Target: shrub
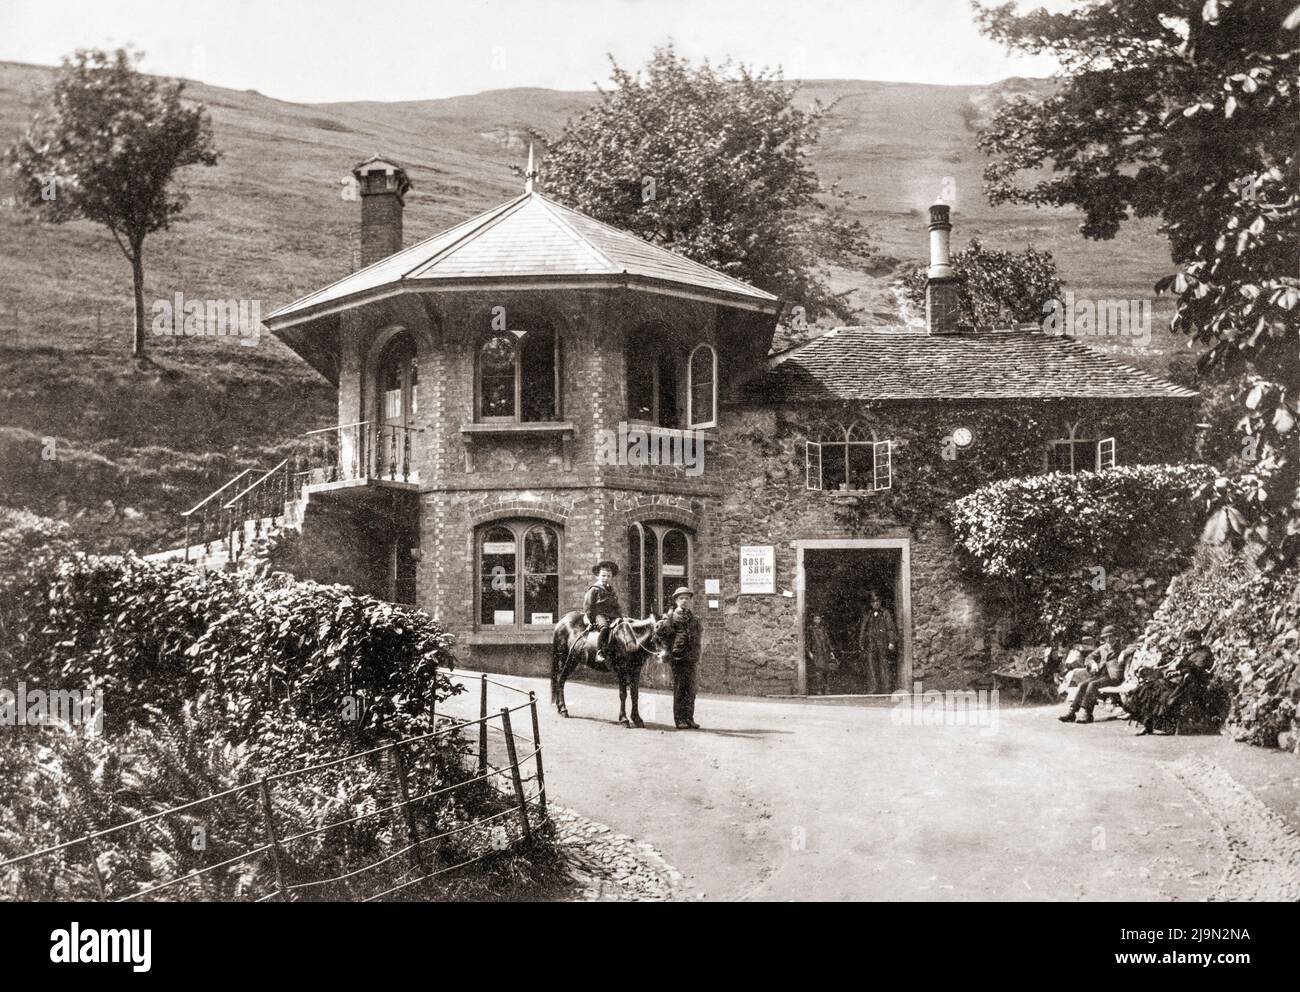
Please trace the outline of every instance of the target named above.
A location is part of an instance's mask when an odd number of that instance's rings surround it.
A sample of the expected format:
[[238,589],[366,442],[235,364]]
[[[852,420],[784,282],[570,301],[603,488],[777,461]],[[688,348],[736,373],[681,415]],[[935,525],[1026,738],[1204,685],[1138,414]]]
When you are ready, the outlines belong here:
[[[224,710],[223,737],[235,743],[250,741],[271,761],[296,763],[289,744],[317,755],[329,741],[355,749],[393,735],[412,736],[429,731],[434,703],[462,689],[436,670],[453,666],[452,639],[437,621],[418,610],[359,595],[342,586],[325,586],[277,575],[267,579],[208,571],[180,563],[78,555],[61,562],[37,562],[0,608],[9,671],[0,671],[5,682],[27,681],[29,686],[98,689],[104,693],[105,727],[110,734],[178,712],[187,701],[220,706]],[[303,741],[268,739],[269,725],[302,727]]]
[[993,589],[1011,602],[1005,612],[1020,619],[1019,641],[1070,639],[1099,617],[1132,629],[1149,619],[1155,591],[1186,564],[1210,504],[1220,498],[1223,481],[1206,465],[1144,465],[1075,474],[1056,473],[1005,480],[987,485],[951,503],[950,520],[965,569],[993,582]]

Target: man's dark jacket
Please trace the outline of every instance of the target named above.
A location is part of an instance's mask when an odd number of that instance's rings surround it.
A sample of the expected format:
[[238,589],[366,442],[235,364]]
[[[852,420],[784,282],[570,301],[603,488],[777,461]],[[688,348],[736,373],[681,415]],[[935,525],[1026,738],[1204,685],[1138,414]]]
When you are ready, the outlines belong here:
[[673,664],[697,664],[700,658],[702,642],[702,630],[700,622],[694,612],[684,612],[678,608],[674,608],[656,625],[656,633],[667,649]]

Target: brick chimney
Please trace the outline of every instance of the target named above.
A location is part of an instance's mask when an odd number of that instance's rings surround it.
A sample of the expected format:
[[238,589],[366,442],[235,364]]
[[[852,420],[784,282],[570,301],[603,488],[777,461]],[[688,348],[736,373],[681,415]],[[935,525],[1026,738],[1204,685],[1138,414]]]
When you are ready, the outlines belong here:
[[400,250],[402,246],[402,215],[405,195],[412,185],[404,169],[390,160],[375,156],[353,167],[352,173],[357,181],[361,204],[361,267],[366,267]]
[[929,224],[930,262],[927,273],[926,294],[926,327],[929,334],[954,334],[964,329],[959,325],[960,315],[958,282],[952,270],[950,256],[950,210],[946,204],[936,203],[929,208],[930,220]]

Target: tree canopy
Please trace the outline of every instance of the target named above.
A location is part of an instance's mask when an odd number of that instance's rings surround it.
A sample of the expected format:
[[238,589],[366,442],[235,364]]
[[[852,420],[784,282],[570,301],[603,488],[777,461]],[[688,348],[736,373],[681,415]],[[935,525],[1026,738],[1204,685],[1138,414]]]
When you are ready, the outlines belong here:
[[1068,13],[1018,12],[1013,4],[974,7],[984,33],[1020,51],[1053,54],[1063,65],[1059,88],[1044,101],[1021,99],[1002,107],[979,142],[995,158],[985,170],[986,192],[993,203],[1009,201],[1082,209],[1082,234],[1093,239],[1112,239],[1130,217],[1157,218],[1177,268],[1155,288],[1177,294],[1172,327],[1204,347],[1200,368],[1206,376],[1242,375],[1246,385],[1239,397],[1249,496],[1228,518],[1233,530],[1253,540],[1271,561],[1287,561],[1300,552],[1300,429],[1300,274],[1297,270],[1300,218],[1295,159],[1299,143],[1300,11],[1293,0],[1096,0]]
[[204,105],[182,101],[184,83],[145,75],[134,68],[141,55],[119,49],[113,53],[83,49],[64,59],[54,85],[48,111],[36,117],[25,134],[5,153],[25,202],[56,224],[82,218],[105,225],[132,266],[135,302],[134,355],[144,355],[143,244],[148,234],[167,228],[184,211],[189,196],[172,185],[177,170],[192,165],[214,166],[219,158],[212,141],[211,123]]
[[846,294],[833,294],[820,268],[828,264],[858,267],[872,254],[867,233],[859,222],[847,220],[843,208],[848,194],[820,182],[808,160],[828,108],[815,101],[807,110],[795,106],[796,86],[785,84],[781,74],[729,63],[693,65],[670,47],[657,49],[647,65],[635,74],[611,59],[614,88],[602,91],[599,103],[567,125],[547,150],[541,179],[547,194],[598,219],[775,294],[813,316],[825,312],[848,317]]
[[[954,274],[958,281],[961,322],[984,328],[1005,327],[1024,322],[1042,323],[1048,302],[1061,296],[1061,283],[1052,254],[1029,246],[1020,252],[986,248],[978,239],[972,238],[967,248],[952,253],[951,262]],[[920,311],[924,311],[927,267],[918,265],[905,280],[905,288],[910,302]]]

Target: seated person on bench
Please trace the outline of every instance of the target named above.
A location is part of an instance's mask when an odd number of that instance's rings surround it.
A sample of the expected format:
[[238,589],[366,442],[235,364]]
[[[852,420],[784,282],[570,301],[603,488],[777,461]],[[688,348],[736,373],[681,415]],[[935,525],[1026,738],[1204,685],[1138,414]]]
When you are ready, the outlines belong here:
[[1102,688],[1121,684],[1128,655],[1121,652],[1118,646],[1122,637],[1121,629],[1113,625],[1106,625],[1101,632],[1102,645],[1088,656],[1086,666],[1092,675],[1080,684],[1067,712],[1058,718],[1063,722],[1074,722],[1079,709],[1083,709],[1083,718],[1077,722],[1088,723],[1093,722],[1093,710],[1098,700],[1098,693]]

